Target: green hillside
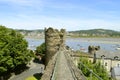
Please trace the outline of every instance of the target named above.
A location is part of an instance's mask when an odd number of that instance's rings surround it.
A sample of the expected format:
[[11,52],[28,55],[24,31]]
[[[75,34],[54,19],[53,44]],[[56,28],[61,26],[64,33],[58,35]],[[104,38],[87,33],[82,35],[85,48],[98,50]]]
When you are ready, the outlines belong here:
[[33,30],[26,30],[20,29],[22,30],[16,30],[16,31],[29,33],[34,32],[40,33],[45,31],[41,29]]
[[105,29],[93,29],[89,30],[81,30],[75,31],[71,31],[68,33],[73,33],[73,37],[74,36],[76,35],[82,37],[80,36],[85,37],[120,37],[120,31],[117,31]]
[[[90,29],[90,30],[77,30],[77,31],[68,31],[68,34],[67,35],[71,37],[120,37],[120,31],[108,30],[108,29]],[[43,33],[44,33],[44,30],[41,29],[37,29],[37,30],[17,30],[19,32],[22,33],[24,36],[29,36],[29,37],[32,36],[32,37],[35,37],[35,36],[40,37],[42,35],[42,36],[44,35]],[[38,35],[38,36],[37,36]],[[40,35],[40,36],[39,36]]]

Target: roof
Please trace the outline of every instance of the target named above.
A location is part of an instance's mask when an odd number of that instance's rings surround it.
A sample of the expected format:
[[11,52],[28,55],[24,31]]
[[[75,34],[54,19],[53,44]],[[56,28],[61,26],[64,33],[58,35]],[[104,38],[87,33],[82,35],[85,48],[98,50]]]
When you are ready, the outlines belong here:
[[[96,58],[101,58],[103,55],[105,59],[106,58],[115,59],[115,58],[119,60],[120,60],[120,51],[114,52],[103,50],[98,50],[100,51],[96,51]],[[93,54],[92,56],[94,56]]]
[[120,67],[113,67],[113,70],[115,74],[115,76],[120,76]]

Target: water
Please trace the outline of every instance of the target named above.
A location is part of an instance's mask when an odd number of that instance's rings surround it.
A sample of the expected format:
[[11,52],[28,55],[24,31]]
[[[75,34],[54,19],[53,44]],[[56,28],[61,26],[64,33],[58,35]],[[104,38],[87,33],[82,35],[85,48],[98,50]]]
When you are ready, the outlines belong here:
[[[103,50],[112,51],[114,52],[118,50],[115,49],[117,48],[116,44],[113,43],[113,44],[104,43],[92,42],[82,40],[79,38],[77,39],[67,39],[66,44],[72,48],[72,49],[77,50],[83,50],[85,52],[89,51],[88,50],[88,46],[90,45],[97,46],[101,46],[99,47]],[[120,45],[120,44],[119,43],[119,45]]]
[[[112,43],[114,44],[104,43],[92,42],[88,41],[84,41],[84,39],[80,39],[80,38],[75,39],[73,38],[74,39],[70,38],[72,39],[67,39],[66,41],[66,45],[70,46],[72,49],[77,50],[81,50],[85,52],[89,51],[88,50],[88,46],[90,45],[99,46],[101,47],[101,49],[109,51],[114,51],[112,52],[117,51],[119,50],[116,50],[117,46],[115,45],[117,44]],[[44,39],[34,39],[26,38],[27,42],[28,40],[29,46],[28,48],[32,50],[35,50],[37,46],[41,45],[44,41],[45,43]],[[120,45],[120,44],[118,44],[116,45]]]
[[28,48],[28,49],[35,50],[37,46],[41,45],[44,41],[45,43],[44,39],[34,39],[26,38],[26,40],[27,40],[29,45]]

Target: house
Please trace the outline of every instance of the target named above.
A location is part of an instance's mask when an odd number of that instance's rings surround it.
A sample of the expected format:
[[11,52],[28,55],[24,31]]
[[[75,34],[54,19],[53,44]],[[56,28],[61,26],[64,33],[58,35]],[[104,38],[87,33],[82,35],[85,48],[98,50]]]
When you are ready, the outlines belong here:
[[114,80],[120,80],[120,65],[116,67],[113,67],[111,71],[111,75],[113,79]]
[[103,66],[105,66],[108,72],[112,71],[111,70],[111,68],[116,67],[120,64],[120,52],[112,52],[104,50],[99,50],[98,52],[97,50],[95,54],[97,55],[93,55],[93,54],[89,56],[93,57],[93,61],[94,59],[95,61],[94,57],[95,59],[96,57],[96,61],[100,61],[101,62]]

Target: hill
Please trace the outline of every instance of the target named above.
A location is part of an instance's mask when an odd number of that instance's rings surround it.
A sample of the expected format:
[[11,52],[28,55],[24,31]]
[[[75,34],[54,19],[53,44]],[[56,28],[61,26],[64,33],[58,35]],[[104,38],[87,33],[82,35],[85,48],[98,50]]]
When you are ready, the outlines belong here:
[[[92,29],[88,30],[82,30],[72,31],[68,31],[67,36],[72,37],[120,37],[120,31],[116,31],[107,29]],[[16,30],[19,32],[25,36],[25,37],[30,38],[44,38],[44,30],[40,29],[36,29],[38,30]]]
[[43,38],[44,36],[44,30],[40,29],[34,30],[26,30],[20,29],[22,30],[15,30],[19,32],[27,38]]
[[[76,37],[74,36],[79,37],[120,37],[120,32],[118,31],[111,30],[105,29],[93,29],[89,30],[83,30],[73,31],[69,31],[69,34],[72,34],[72,36],[73,36]],[[70,36],[71,35],[69,35],[69,36]]]
[[24,32],[28,33],[35,32],[40,33],[45,31],[41,29],[33,30],[26,30],[22,29],[18,30],[16,28],[16,31],[20,32]]

